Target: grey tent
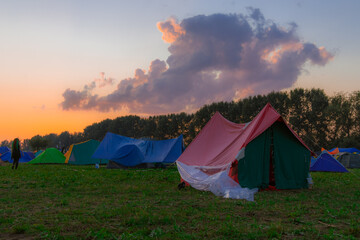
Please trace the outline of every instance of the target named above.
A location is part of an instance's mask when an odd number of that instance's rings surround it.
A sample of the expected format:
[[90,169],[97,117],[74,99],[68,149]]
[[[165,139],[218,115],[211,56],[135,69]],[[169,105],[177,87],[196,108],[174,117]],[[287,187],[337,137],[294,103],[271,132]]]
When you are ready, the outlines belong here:
[[334,156],[344,167],[349,168],[360,168],[360,155],[358,154],[349,153],[345,152],[340,152]]

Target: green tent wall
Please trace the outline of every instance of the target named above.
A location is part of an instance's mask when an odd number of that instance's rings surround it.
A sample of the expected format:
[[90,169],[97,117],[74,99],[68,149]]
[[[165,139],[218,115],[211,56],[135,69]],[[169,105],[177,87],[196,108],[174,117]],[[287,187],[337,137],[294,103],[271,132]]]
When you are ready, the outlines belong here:
[[95,151],[99,145],[100,143],[99,141],[93,140],[92,139],[85,142],[74,144],[70,147],[69,151],[64,155],[67,157],[65,162],[69,164],[78,165],[84,165],[97,164],[95,163],[102,164],[107,164],[109,160],[103,159],[92,158],[92,156]]
[[284,122],[278,121],[248,144],[245,149],[245,157],[238,162],[238,177],[239,183],[242,187],[255,188],[266,188],[269,186],[270,172],[270,156],[272,153],[273,165],[273,171],[275,178],[275,187],[278,189],[290,189],[307,188],[308,184],[306,180],[309,172],[310,158],[311,153],[293,134],[285,124]]

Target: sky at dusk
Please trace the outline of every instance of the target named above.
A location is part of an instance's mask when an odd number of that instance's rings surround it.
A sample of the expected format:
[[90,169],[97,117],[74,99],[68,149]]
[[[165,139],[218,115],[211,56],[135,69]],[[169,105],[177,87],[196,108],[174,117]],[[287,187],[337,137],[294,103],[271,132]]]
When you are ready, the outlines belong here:
[[337,92],[351,92],[360,89],[360,48],[358,44],[360,40],[359,16],[360,0],[337,1],[321,0],[316,1],[260,0],[202,0],[162,1],[134,0],[130,1],[104,0],[5,0],[0,2],[0,70],[2,113],[0,128],[0,141],[17,137],[21,139],[52,133],[59,134],[64,131],[79,132],[92,123],[129,114],[144,116],[183,112],[194,112],[202,106],[215,101],[231,101],[257,94],[266,94],[272,91],[290,90],[296,87],[324,89],[329,96]]

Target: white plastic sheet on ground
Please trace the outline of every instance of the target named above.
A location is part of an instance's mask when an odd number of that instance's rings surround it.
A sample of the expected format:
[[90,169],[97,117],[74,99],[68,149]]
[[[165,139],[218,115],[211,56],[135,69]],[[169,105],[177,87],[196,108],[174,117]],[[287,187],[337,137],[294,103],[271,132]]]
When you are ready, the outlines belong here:
[[228,176],[230,169],[231,164],[229,165],[217,167],[191,166],[185,164],[177,161],[178,170],[183,180],[190,184],[193,188],[204,191],[210,191],[216,195],[226,198],[239,199],[245,199],[249,201],[254,201],[254,195],[258,190],[257,188],[253,189],[243,188],[236,182]]

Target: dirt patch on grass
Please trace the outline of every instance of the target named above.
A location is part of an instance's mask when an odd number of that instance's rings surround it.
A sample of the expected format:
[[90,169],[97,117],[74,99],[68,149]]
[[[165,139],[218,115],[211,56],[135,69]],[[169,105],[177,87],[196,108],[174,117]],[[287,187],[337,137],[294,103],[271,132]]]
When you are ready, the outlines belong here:
[[0,166],[4,166],[9,165],[7,163],[1,160],[0,161]]

